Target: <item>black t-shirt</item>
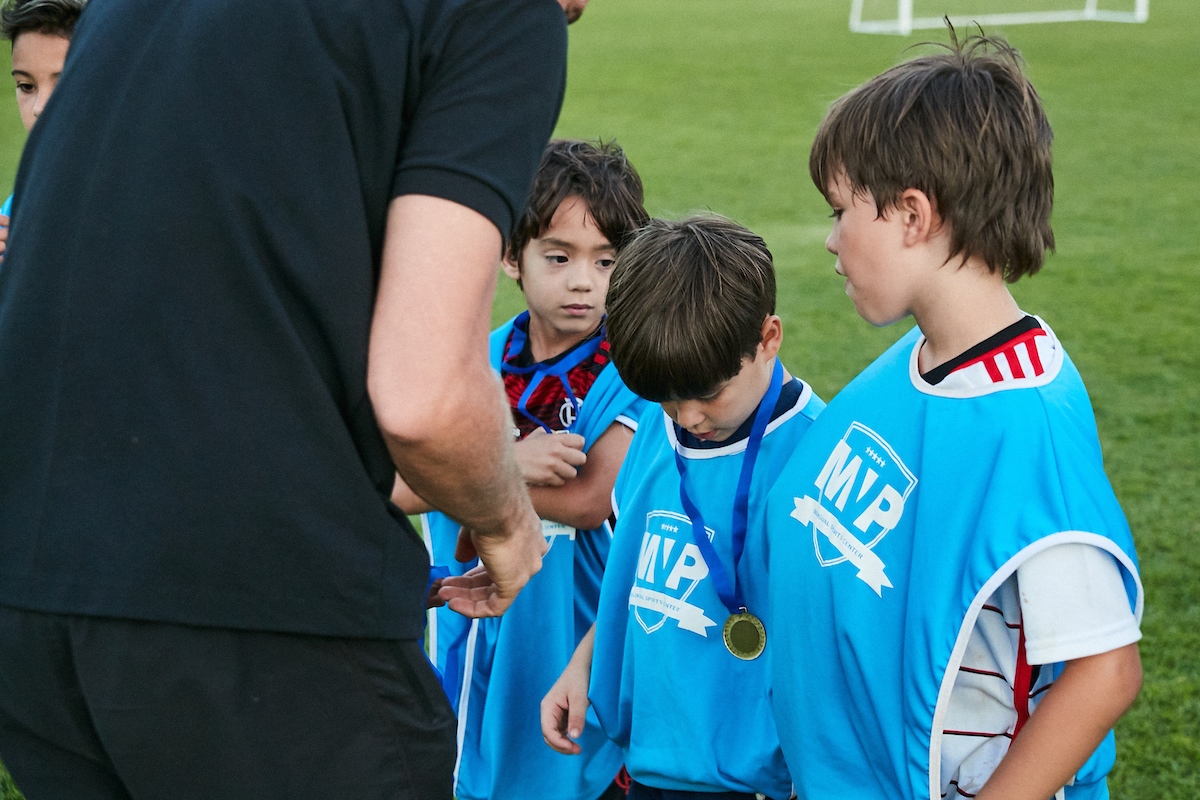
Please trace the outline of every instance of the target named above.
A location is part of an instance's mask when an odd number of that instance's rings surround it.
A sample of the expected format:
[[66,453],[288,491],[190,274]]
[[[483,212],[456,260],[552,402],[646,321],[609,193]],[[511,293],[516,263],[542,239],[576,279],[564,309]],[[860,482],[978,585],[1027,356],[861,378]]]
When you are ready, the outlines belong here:
[[366,390],[367,344],[389,201],[398,194],[431,194],[473,207],[508,232],[563,99],[566,37],[564,15],[554,0],[208,0],[107,0],[91,4],[78,26],[61,83],[31,136],[17,180],[11,244],[0,279],[0,603],[39,610],[334,635],[412,638],[420,635],[427,571],[425,549],[405,518],[387,501],[394,470],[378,430]]

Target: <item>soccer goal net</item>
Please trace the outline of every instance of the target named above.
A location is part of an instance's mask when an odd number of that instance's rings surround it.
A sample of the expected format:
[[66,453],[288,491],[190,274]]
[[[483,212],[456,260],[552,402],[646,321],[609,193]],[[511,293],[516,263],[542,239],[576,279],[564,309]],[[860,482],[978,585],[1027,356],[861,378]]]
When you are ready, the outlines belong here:
[[850,31],[864,33],[884,33],[906,35],[915,30],[942,28],[946,16],[957,27],[976,24],[983,26],[1051,22],[1084,21],[1089,20],[1140,23],[1148,20],[1149,0],[851,0]]

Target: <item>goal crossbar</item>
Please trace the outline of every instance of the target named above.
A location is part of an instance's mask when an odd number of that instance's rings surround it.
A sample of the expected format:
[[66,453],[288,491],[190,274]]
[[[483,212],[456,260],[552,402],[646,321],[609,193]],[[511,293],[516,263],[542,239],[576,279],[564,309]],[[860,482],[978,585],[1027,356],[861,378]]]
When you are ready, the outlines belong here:
[[[1149,14],[1149,0],[1137,0],[1133,11],[1114,11],[1099,9],[1097,0],[1086,0],[1082,8],[1047,11],[1007,12],[972,15],[947,15],[953,25],[960,27],[976,24],[983,25],[1006,25],[1053,22],[1098,21],[1133,23],[1145,23]],[[863,0],[851,0],[850,31],[860,33],[879,33],[907,35],[915,30],[937,29],[945,25],[944,17],[913,17],[913,0],[898,0],[896,19],[862,20]]]

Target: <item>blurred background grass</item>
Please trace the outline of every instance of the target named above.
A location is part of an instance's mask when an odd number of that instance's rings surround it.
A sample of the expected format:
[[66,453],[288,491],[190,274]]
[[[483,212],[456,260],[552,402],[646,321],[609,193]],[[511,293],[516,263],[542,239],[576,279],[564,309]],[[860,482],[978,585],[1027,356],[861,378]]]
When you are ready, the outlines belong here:
[[[1118,760],[1110,782],[1113,798],[1200,799],[1200,514],[1200,276],[1200,15],[1193,0],[1154,0],[1148,24],[1072,23],[1013,26],[1002,31],[1022,51],[1055,130],[1056,205],[1053,219],[1058,249],[1042,273],[1013,287],[1024,310],[1044,316],[1066,345],[1088,384],[1097,415],[1107,468],[1137,538],[1147,596],[1142,652],[1146,681],[1139,701],[1118,725]],[[572,30],[568,91],[558,131],[561,136],[615,139],[625,147],[644,179],[650,213],[670,217],[705,208],[731,217],[763,235],[775,255],[779,276],[779,311],[785,322],[784,362],[827,399],[910,326],[872,329],[857,317],[823,247],[829,212],[807,175],[807,153],[814,129],[831,100],[903,58],[910,44],[948,38],[942,30],[904,37],[851,34],[847,26],[849,2],[829,0],[595,0]],[[10,185],[24,137],[14,106],[0,116],[0,194]],[[494,315],[497,323],[523,307],[516,286],[502,276]],[[918,13],[933,15],[956,0],[917,0]],[[20,797],[1,773],[0,800]]]

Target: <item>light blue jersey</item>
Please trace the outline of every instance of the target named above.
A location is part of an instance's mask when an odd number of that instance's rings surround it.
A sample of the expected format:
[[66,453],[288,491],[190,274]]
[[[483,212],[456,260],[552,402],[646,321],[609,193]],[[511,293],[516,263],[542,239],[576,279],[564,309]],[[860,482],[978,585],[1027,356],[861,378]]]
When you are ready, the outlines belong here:
[[[600,585],[613,533],[607,524],[593,531],[581,531],[546,520],[542,525],[550,546],[541,568],[502,617],[472,621],[444,607],[430,614],[430,650],[458,717],[459,760],[454,783],[458,800],[595,800],[613,781],[622,765],[620,750],[603,736],[592,716],[580,740],[582,755],[566,756],[551,750],[542,739],[539,704],[566,666],[578,643],[594,622]],[[571,430],[585,437],[585,452],[615,421],[633,426],[647,404],[626,388],[613,365],[607,364],[580,402]],[[472,566],[453,560],[459,525],[438,512],[422,516],[433,563],[459,575]],[[491,364],[499,370],[505,345],[513,328],[512,319],[491,334]]]
[[[625,750],[626,768],[638,783],[662,789],[761,793],[780,800],[790,795],[791,781],[780,750],[770,706],[769,665],[773,650],[771,622],[766,620],[766,651],[753,661],[736,658],[725,648],[721,628],[730,614],[719,595],[682,504],[675,452],[683,457],[690,495],[702,514],[715,551],[728,575],[733,573],[730,530],[734,496],[747,444],[746,437],[710,449],[684,447],[677,439],[675,425],[657,406],[645,413],[613,491],[618,524],[601,592],[589,696],[605,732]],[[768,488],[824,403],[801,381],[791,381],[764,435],[750,486],[746,540],[735,574],[749,611],[765,618],[767,605],[762,514]]]
[[[768,564],[775,653],[773,690],[779,734],[800,799],[941,798],[940,750],[948,701],[968,640],[984,601],[1028,558],[1057,543],[1082,542],[1110,552],[1120,564],[1129,602],[1140,620],[1142,597],[1132,536],[1104,472],[1093,414],[1081,378],[1047,327],[1041,349],[1023,344],[974,369],[1011,374],[969,390],[928,385],[917,374],[918,330],[904,337],[840,393],[816,422],[770,493],[767,512]],[[1113,762],[1112,733],[1067,788],[1067,798],[1106,798],[1104,779]]]

